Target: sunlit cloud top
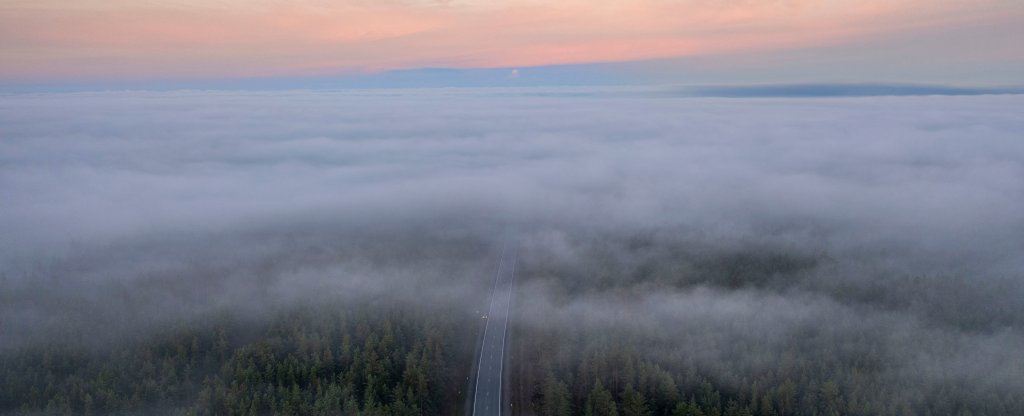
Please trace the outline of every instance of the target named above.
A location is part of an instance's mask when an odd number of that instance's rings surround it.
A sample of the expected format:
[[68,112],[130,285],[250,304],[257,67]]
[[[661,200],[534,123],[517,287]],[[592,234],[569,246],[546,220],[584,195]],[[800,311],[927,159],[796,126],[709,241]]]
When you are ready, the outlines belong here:
[[[644,60],[681,57],[737,55],[774,51],[822,48],[854,42],[912,39],[918,34],[949,30],[993,27],[990,21],[1024,23],[1024,3],[1011,0],[644,0],[629,1],[577,0],[444,1],[410,0],[289,1],[267,0],[4,0],[0,7],[0,80],[8,82],[39,82],[51,80],[209,78],[332,75],[430,67],[461,68],[504,68]],[[963,60],[988,60],[989,56],[964,56]],[[1018,47],[1010,58],[1021,60],[1024,54]],[[1006,50],[993,53],[1006,59]]]

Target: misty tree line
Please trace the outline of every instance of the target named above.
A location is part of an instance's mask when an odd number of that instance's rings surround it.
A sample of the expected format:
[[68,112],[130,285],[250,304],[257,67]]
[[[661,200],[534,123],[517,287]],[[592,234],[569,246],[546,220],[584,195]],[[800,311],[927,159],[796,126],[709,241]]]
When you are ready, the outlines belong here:
[[[621,344],[596,348],[569,362],[554,363],[543,354],[532,355],[527,352],[525,360],[535,359],[539,365],[519,366],[522,385],[526,385],[531,409],[540,415],[549,416],[585,415],[590,416],[650,416],[661,415],[684,416],[821,415],[872,414],[919,414],[903,403],[890,403],[895,407],[888,410],[880,409],[874,405],[847,401],[851,397],[841,392],[838,384],[831,379],[823,381],[805,378],[787,379],[778,384],[773,376],[724,381],[711,379],[693,366],[676,367],[670,371],[646,358],[630,345]],[[532,348],[543,344],[534,332],[533,340],[525,342]],[[550,334],[547,343],[559,343],[560,335]],[[572,339],[580,345],[588,345],[586,340]],[[871,402],[872,397],[862,398]]]
[[0,368],[0,414],[84,414],[289,415],[430,415],[449,414],[462,403],[459,397],[472,349],[458,340],[472,340],[476,320],[456,326],[450,315],[403,311],[393,307],[347,308],[321,306],[299,308],[283,312],[266,322],[243,322],[234,318],[221,317],[205,325],[193,325],[153,336],[142,342],[129,342],[103,351],[69,345],[36,345],[2,353]]
[[[1020,414],[1021,398],[1012,396],[966,397],[955,387],[935,392],[909,385],[895,385],[892,394],[880,393],[860,368],[837,369],[841,374],[831,377],[817,375],[812,371],[738,378],[733,380],[717,380],[692,367],[667,371],[661,366],[639,357],[636,352],[606,351],[589,354],[576,364],[575,371],[546,364],[524,368],[522,384],[528,386],[529,408],[538,415],[549,416],[585,415],[590,416],[653,416],[660,415],[683,416],[824,415],[1003,415]],[[781,383],[777,381],[781,375],[785,377]]]
[[[1001,415],[1024,414],[1024,396],[1012,386],[993,386],[973,380],[938,381],[895,376],[888,372],[892,360],[878,344],[889,335],[884,327],[860,332],[829,331],[809,326],[776,348],[736,334],[714,338],[735,329],[706,326],[673,328],[671,322],[652,330],[641,323],[647,316],[632,316],[627,324],[588,323],[584,312],[563,323],[550,311],[539,322],[529,322],[525,309],[536,307],[519,305],[519,317],[514,330],[512,383],[518,414],[552,416],[627,416],[939,415]],[[778,251],[739,251],[707,255],[681,254],[640,238],[615,241],[605,238],[577,252],[584,263],[571,264],[538,251],[523,255],[522,281],[543,280],[554,304],[566,304],[590,296],[599,310],[617,307],[603,302],[610,298],[633,299],[637,294],[713,286],[724,292],[736,290],[795,290],[805,273],[831,258]],[[889,307],[887,297],[853,293],[841,302],[861,302],[873,308]],[[940,304],[914,305],[924,310],[958,307],[953,301]],[[960,327],[962,317],[942,324]],[[947,317],[934,313],[927,316],[937,320]],[[941,300],[949,295],[924,294]],[[986,331],[986,326],[974,326],[974,331]],[[908,279],[896,278],[894,284],[903,284]],[[714,349],[714,354],[703,354],[702,349]],[[954,279],[951,287],[963,290]]]
[[[956,379],[897,374],[890,371],[904,357],[899,354],[918,345],[883,346],[894,328],[879,311],[896,311],[964,337],[1023,326],[1020,299],[994,296],[973,286],[969,280],[905,277],[868,281],[814,279],[816,272],[838,261],[822,254],[753,249],[716,251],[648,238],[600,236],[575,243],[570,257],[544,245],[524,248],[517,279],[521,291],[543,281],[546,299],[516,295],[510,339],[510,390],[515,412],[526,415],[704,415],[1024,415],[1024,397],[1018,384],[1000,387],[987,379]],[[250,287],[241,299],[273,300],[272,279],[218,285],[208,281],[221,274],[184,271],[149,280],[124,286],[127,307],[107,309],[102,318],[123,314],[126,321],[142,321],[143,332],[81,325],[67,313],[104,310],[98,305],[74,303],[77,293],[67,285],[44,280],[22,290],[0,290],[0,299],[22,311],[43,300],[60,305],[44,305],[67,320],[58,330],[97,331],[97,343],[47,333],[28,344],[0,342],[0,414],[142,414],[249,415],[253,414],[444,415],[461,413],[480,320],[467,310],[465,299],[435,296],[455,290],[460,276],[475,276],[476,266],[452,267],[457,259],[487,259],[486,245],[477,240],[435,245],[398,241],[346,255],[371,262],[373,272],[404,261],[414,266],[399,279],[377,281],[382,290],[369,301],[330,301],[335,292],[325,291],[316,302],[305,301],[320,285],[300,290],[285,302],[252,315],[237,305],[193,319],[191,314],[176,326],[146,324],[146,302],[190,289],[218,300]],[[827,316],[817,317],[791,334],[766,343],[770,330],[748,335],[751,318],[741,314],[725,320],[710,314],[649,324],[643,302],[651,293],[687,294],[694,288],[714,288],[696,299],[740,292],[740,304],[763,292],[788,299],[795,293],[815,293],[857,310],[857,319],[876,323],[833,330]],[[297,275],[277,271],[312,264],[334,264],[339,256],[331,250],[297,250],[301,255],[264,258],[251,270],[232,263],[222,269],[257,275],[265,263],[282,279],[320,279],[323,270]],[[624,322],[588,321],[556,307],[575,302],[585,312],[609,312],[629,317]],[[414,286],[412,277],[430,274],[431,278]],[[1020,368],[1021,362],[1005,361],[1006,368]],[[118,302],[118,296],[101,296],[103,302]],[[487,301],[466,289],[470,300]],[[531,310],[545,312],[539,318],[525,313]],[[1012,286],[1003,293],[1020,293]]]

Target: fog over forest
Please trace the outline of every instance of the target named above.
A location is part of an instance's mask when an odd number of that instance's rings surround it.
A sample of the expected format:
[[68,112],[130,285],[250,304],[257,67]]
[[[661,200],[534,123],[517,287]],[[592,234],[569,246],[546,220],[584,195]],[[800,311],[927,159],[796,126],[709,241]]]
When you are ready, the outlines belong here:
[[[1024,407],[1024,120],[1022,95],[807,98],[690,98],[619,89],[434,89],[326,92],[126,92],[0,95],[0,363],[12,369],[15,355],[45,344],[96,352],[228,315],[252,327],[301,305],[394,307],[446,316],[472,349],[476,317],[486,305],[498,255],[504,243],[520,245],[513,335],[528,344],[530,335],[555,337],[518,352],[548,363],[556,377],[572,373],[580,354],[607,347],[627,348],[676,376],[691,368],[728,394],[742,395],[750,378],[784,383],[779,368],[802,367],[801,360],[868,365],[871,373],[836,376],[842,394],[882,397],[914,407],[948,394],[955,407],[1001,413],[977,402],[1002,401],[1007,412]],[[528,384],[545,375],[524,370],[516,376]],[[20,407],[0,397],[0,414]],[[526,402],[541,392],[516,391]]]

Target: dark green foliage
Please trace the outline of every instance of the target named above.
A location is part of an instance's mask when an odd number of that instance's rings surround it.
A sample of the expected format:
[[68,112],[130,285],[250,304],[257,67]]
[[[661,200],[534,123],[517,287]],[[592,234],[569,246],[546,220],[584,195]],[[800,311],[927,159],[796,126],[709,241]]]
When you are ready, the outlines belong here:
[[37,346],[3,354],[0,378],[0,413],[93,414],[138,414],[250,415],[267,414],[321,415],[340,414],[393,415],[436,415],[450,412],[457,400],[457,372],[470,360],[463,346],[452,344],[460,339],[472,339],[472,334],[459,332],[456,328],[474,328],[449,321],[427,318],[428,314],[378,308],[340,308],[322,307],[287,310],[265,323],[245,324],[224,317],[208,325],[196,325],[153,337],[142,343],[125,343],[105,351],[56,346]]
[[632,385],[628,385],[622,396],[622,416],[650,416],[651,412],[646,399],[643,394],[635,390]]
[[571,398],[566,384],[556,379],[553,373],[549,372],[547,377],[544,382],[543,393],[540,403],[540,415],[545,416],[569,416],[571,413]]
[[616,404],[608,390],[604,388],[603,384],[598,380],[587,398],[585,410],[585,416],[618,416]]

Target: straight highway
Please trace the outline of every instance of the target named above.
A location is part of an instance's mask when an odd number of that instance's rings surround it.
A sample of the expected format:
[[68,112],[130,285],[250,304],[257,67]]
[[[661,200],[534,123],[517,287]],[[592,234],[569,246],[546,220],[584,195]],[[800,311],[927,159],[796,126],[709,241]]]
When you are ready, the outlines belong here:
[[500,259],[491,296],[489,309],[484,317],[486,321],[477,369],[472,416],[500,416],[505,405],[502,399],[502,386],[504,355],[508,320],[515,270],[519,252],[515,244],[506,245]]

